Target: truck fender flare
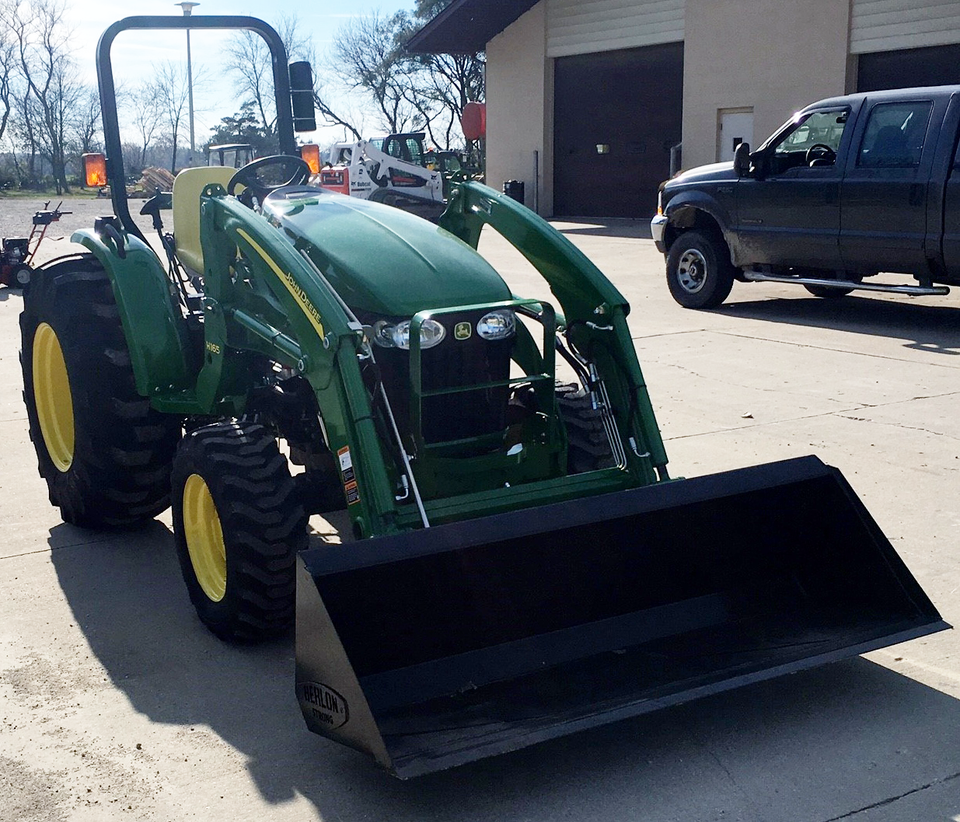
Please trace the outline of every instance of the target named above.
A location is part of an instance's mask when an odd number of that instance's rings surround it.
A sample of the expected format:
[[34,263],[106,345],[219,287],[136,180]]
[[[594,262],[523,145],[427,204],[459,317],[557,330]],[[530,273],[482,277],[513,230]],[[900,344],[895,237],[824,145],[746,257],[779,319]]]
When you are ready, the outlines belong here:
[[73,234],[71,240],[85,248],[98,259],[110,279],[130,353],[137,392],[142,396],[149,397],[161,390],[167,391],[171,388],[186,388],[192,385],[193,373],[189,367],[188,346],[186,323],[170,287],[169,279],[154,251],[139,238],[129,233],[118,234],[123,240],[118,244],[116,236],[106,236],[89,229],[80,229]]
[[697,212],[701,212],[709,217],[719,227],[720,231],[726,235],[731,221],[728,212],[713,198],[701,192],[692,191],[677,195],[670,200],[665,210],[665,214],[668,218],[671,226],[678,228],[693,228],[698,217]]
[[739,266],[738,257],[738,245],[735,232],[731,230],[732,218],[728,211],[712,197],[698,190],[679,194],[670,200],[665,210],[665,215],[669,220],[665,240],[668,249],[682,230],[691,228],[710,229],[715,227],[720,233],[730,252],[731,260],[734,266]]

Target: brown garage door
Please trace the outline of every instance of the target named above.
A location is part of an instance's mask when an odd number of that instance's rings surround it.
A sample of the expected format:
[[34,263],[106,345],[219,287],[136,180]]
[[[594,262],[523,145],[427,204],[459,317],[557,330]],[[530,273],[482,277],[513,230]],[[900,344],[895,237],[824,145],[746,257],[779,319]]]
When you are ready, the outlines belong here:
[[864,54],[858,57],[857,91],[869,91],[947,84],[960,84],[960,45],[942,46]]
[[680,142],[682,109],[683,43],[673,43],[635,49],[559,58],[555,62],[554,183],[554,210],[557,215],[596,217],[612,216],[649,217],[655,210],[658,184],[669,175],[670,147]]

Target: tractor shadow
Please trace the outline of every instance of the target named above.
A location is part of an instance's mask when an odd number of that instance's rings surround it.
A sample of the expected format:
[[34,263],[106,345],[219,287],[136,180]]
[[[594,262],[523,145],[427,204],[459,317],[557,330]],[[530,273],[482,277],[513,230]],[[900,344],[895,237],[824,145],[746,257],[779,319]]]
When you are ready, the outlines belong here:
[[850,295],[837,299],[804,298],[796,299],[771,299],[728,303],[715,310],[716,314],[770,322],[831,329],[903,341],[904,348],[953,356],[960,355],[960,312],[957,305],[932,305],[913,302],[908,298],[900,298],[896,301]]
[[[364,756],[307,732],[294,697],[294,650],[292,636],[260,646],[230,646],[216,640],[197,621],[183,586],[168,527],[156,522],[144,529],[78,544],[76,529],[61,524],[50,531],[51,560],[78,625],[116,690],[151,721],[176,726],[206,726],[240,754],[265,803],[277,806],[301,795],[315,806],[319,818],[345,820],[389,819],[393,822],[506,819],[545,822],[561,819],[621,820],[831,820],[960,774],[960,701],[861,658],[730,692],[408,782],[390,778]],[[930,812],[929,800],[923,818],[948,820],[960,811],[960,784]]]

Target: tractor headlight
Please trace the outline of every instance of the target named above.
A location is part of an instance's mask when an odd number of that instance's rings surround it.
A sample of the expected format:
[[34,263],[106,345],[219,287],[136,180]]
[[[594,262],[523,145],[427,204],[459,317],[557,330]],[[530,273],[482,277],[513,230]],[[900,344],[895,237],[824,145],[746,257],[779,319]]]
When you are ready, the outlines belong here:
[[[382,320],[374,323],[372,336],[375,343],[386,348],[397,348],[405,350],[410,349],[410,321],[404,321],[394,325]],[[434,347],[444,339],[446,332],[444,327],[438,322],[432,319],[427,319],[420,326],[420,346],[422,350]]]
[[483,338],[489,340],[501,340],[514,336],[516,327],[516,315],[512,310],[502,309],[489,312],[480,319],[476,326],[477,333]]

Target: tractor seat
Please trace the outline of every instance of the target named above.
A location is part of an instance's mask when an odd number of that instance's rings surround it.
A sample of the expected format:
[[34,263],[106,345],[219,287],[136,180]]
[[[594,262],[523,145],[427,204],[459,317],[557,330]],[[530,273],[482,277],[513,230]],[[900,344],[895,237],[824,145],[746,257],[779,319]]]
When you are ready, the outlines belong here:
[[199,274],[204,274],[203,259],[200,238],[200,198],[205,186],[216,183],[226,187],[232,177],[237,172],[235,168],[223,166],[209,166],[183,169],[175,178],[173,188],[172,201],[174,224],[174,235],[177,257],[186,267]]

